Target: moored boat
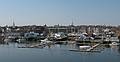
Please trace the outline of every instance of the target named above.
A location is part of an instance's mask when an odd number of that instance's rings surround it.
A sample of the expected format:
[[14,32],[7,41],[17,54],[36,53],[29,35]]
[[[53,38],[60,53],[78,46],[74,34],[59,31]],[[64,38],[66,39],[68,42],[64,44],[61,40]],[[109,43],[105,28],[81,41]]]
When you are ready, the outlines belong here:
[[120,44],[116,42],[112,42],[112,43],[108,45],[112,46],[116,46],[120,45]]

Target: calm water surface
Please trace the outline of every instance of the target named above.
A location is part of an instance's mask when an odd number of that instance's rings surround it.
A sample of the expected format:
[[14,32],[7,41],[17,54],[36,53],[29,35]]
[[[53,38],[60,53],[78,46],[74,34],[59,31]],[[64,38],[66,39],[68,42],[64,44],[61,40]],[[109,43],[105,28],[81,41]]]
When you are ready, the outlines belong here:
[[69,50],[74,48],[77,46],[73,45],[52,45],[50,48],[46,46],[46,47],[42,49],[36,48],[17,48],[17,44],[16,44],[12,43],[14,44],[5,45],[1,44],[0,47],[0,62],[120,62],[120,46],[106,47],[100,52],[79,52],[69,51]]

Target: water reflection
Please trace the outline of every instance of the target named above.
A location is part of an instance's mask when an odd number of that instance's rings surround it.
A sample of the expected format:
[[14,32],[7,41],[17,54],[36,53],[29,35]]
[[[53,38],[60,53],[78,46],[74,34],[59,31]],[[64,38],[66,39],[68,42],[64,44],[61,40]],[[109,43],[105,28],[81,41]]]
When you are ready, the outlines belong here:
[[120,55],[120,44],[118,47],[118,52]]
[[[71,49],[79,49],[79,45],[73,44],[61,45],[63,44],[57,44],[47,45],[41,49],[37,48],[18,48],[19,45],[25,45],[38,44],[36,43],[28,43],[30,44],[23,43],[19,44],[21,43],[10,43],[8,44],[0,44],[0,57],[2,57],[2,55],[4,59],[5,57],[9,60],[10,58],[11,62],[13,62],[13,60],[17,60],[15,62],[21,61],[22,62],[26,62],[24,61],[30,62],[35,62],[33,61],[40,62],[69,62],[67,61],[72,62],[107,62],[109,61],[114,62],[118,62],[120,61],[119,56],[120,58],[120,55],[117,54],[120,54],[120,46],[113,46],[105,45],[101,45],[95,49],[100,50],[102,51],[100,52],[80,52],[68,51]],[[1,58],[0,58],[0,62],[3,62]],[[26,60],[25,61],[21,60],[22,59]],[[8,60],[7,62],[9,62]]]
[[110,48],[110,46],[111,45],[107,44],[103,46],[106,48]]

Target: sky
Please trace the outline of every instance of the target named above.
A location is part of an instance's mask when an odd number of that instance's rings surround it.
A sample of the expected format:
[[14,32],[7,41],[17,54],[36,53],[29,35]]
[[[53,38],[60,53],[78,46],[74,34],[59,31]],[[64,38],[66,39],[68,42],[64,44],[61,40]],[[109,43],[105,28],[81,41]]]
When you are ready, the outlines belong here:
[[119,25],[120,23],[120,0],[0,0],[0,26],[11,25],[12,25],[13,21],[14,21],[16,25],[45,25],[43,24],[52,25],[58,25],[56,24],[63,25],[70,25],[72,22],[73,20],[74,25],[86,25],[91,24],[95,25],[97,24],[101,25],[105,24],[110,25]]

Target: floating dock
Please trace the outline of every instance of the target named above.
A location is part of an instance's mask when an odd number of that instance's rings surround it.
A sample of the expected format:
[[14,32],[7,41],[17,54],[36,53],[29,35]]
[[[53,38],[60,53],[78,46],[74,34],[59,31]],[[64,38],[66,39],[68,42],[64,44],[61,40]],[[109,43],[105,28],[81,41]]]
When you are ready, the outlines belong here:
[[86,50],[86,51],[90,51],[94,49],[95,48],[100,45],[100,44],[101,43],[97,44]]
[[69,51],[82,52],[102,52],[99,50],[93,50],[101,44],[99,43],[97,44],[96,44],[93,46],[89,48],[84,50],[78,49],[73,49],[69,50]]

